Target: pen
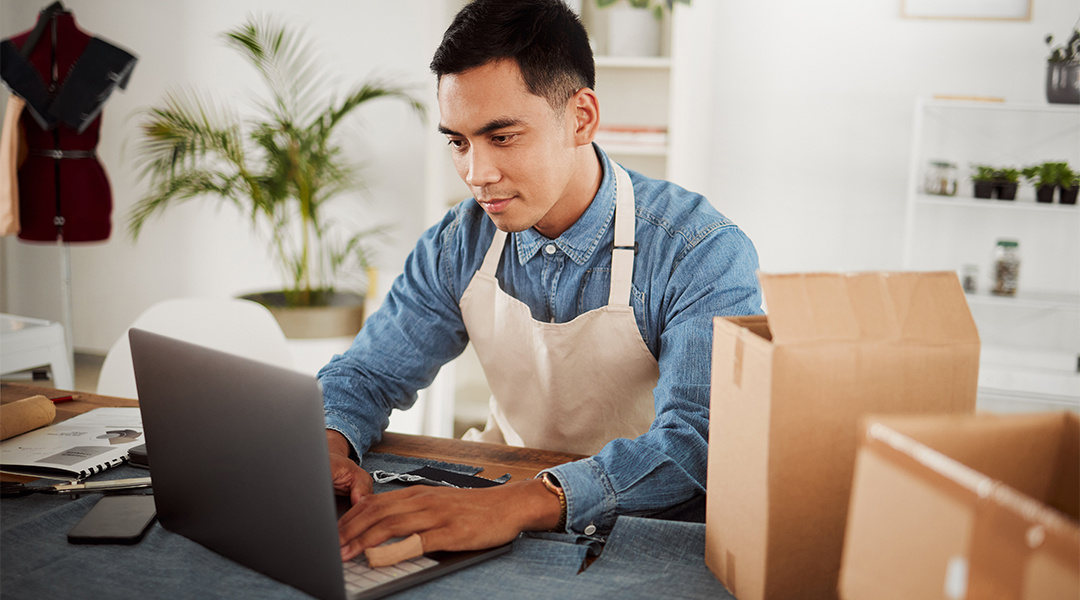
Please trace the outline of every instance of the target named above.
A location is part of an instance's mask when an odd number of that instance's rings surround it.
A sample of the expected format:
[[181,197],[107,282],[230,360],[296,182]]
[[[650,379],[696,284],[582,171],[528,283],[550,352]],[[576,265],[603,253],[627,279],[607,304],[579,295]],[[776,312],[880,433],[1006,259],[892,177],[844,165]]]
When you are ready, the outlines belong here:
[[54,398],[49,399],[54,403],[60,403],[72,401],[74,400],[73,396],[68,395],[70,396],[66,396]]
[[53,490],[59,493],[103,491],[112,490],[114,491],[136,489],[151,487],[152,483],[150,477],[144,477],[142,478],[136,478],[91,482],[65,484],[61,484],[53,486]]

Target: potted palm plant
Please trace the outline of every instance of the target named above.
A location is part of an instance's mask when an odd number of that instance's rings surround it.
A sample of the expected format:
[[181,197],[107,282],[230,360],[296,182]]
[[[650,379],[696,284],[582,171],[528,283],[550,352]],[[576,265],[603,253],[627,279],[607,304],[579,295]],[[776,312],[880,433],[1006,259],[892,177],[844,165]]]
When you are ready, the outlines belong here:
[[[150,179],[150,191],[137,203],[128,216],[129,231],[136,240],[149,218],[180,202],[194,198],[214,198],[231,203],[250,215],[253,225],[269,225],[271,251],[285,276],[285,290],[245,296],[270,307],[289,337],[327,337],[356,334],[363,320],[363,295],[369,251],[365,243],[380,230],[376,226],[357,232],[343,232],[324,214],[327,204],[342,193],[360,188],[358,169],[348,161],[333,134],[345,118],[369,101],[385,97],[404,100],[421,116],[424,108],[403,89],[375,81],[362,83],[343,97],[324,98],[325,81],[305,38],[269,18],[253,18],[223,35],[227,45],[241,54],[259,73],[270,94],[257,102],[258,115],[248,120],[193,91],[167,93],[161,104],[148,109],[140,126],[139,160],[143,179]],[[338,287],[347,273],[359,282],[351,292]],[[327,330],[344,319],[345,332]]]

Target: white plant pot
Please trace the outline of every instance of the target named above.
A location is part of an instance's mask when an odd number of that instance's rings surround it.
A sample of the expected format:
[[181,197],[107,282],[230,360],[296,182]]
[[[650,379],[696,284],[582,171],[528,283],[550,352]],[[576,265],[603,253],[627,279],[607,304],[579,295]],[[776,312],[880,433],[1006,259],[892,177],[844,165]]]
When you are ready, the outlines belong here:
[[627,4],[619,4],[606,9],[608,16],[608,43],[607,54],[614,56],[658,56],[660,52],[660,22],[650,10],[635,8]]

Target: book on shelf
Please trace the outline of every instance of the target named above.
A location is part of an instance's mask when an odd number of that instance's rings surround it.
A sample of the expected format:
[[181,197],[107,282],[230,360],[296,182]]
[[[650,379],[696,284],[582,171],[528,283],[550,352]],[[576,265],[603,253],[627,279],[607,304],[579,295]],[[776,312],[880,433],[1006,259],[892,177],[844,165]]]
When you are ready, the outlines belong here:
[[668,137],[667,130],[662,127],[616,125],[601,125],[596,136],[596,141],[602,147],[606,144],[624,146],[659,147],[666,146]]
[[139,407],[101,407],[54,424],[0,442],[0,468],[6,472],[53,478],[84,478],[127,461],[129,449],[145,442]]

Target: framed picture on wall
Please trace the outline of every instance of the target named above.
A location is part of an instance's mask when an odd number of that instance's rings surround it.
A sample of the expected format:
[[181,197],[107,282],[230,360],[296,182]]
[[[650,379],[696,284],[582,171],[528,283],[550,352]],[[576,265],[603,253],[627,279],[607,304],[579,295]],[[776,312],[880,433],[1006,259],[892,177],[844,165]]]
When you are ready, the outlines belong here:
[[948,19],[1031,20],[1031,0],[901,0],[901,16],[907,18]]

